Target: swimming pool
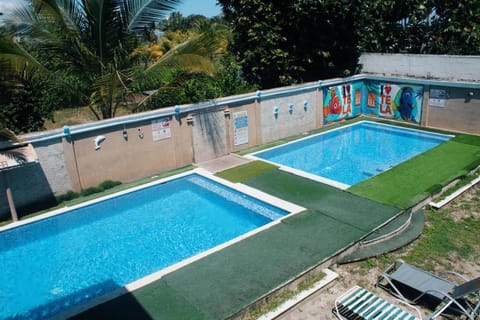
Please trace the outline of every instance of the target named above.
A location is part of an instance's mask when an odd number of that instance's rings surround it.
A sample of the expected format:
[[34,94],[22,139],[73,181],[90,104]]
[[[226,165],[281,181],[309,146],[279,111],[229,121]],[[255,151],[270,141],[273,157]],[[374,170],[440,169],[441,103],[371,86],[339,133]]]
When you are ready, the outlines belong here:
[[113,292],[126,292],[123,287],[134,282],[145,283],[141,278],[157,272],[153,280],[161,276],[163,270],[200,253],[218,249],[220,244],[226,245],[275,223],[293,211],[302,211],[299,207],[272,198],[281,208],[252,197],[258,191],[250,190],[251,196],[233,189],[233,185],[225,184],[219,180],[197,171],[87,205],[0,231],[0,318],[41,319],[53,316]]
[[352,125],[349,125],[253,154],[251,156],[265,160],[281,166],[285,170],[344,189],[378,174],[394,166],[428,150],[452,138],[453,136],[429,132],[366,121],[361,121]]

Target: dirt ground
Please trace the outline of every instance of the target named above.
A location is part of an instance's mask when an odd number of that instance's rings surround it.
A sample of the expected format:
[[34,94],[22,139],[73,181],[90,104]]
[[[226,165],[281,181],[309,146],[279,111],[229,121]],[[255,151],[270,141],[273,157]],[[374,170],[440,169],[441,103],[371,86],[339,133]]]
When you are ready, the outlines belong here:
[[[365,263],[358,262],[345,265],[334,266],[332,270],[339,274],[339,278],[323,289],[317,292],[277,318],[283,320],[301,320],[320,319],[324,320],[337,319],[332,313],[335,299],[343,292],[355,285],[361,286],[386,300],[401,306],[393,297],[380,288],[375,288],[375,284],[378,276],[383,271],[377,267],[370,267]],[[474,188],[468,191],[448,205],[452,211],[452,215],[458,219],[467,215],[479,218],[480,212],[475,211],[480,207],[476,204],[473,209],[469,206],[469,210],[465,210],[463,204],[470,202],[479,193],[480,187],[478,184]],[[458,261],[455,265],[455,271],[459,272],[469,278],[480,276],[480,261],[473,262]],[[425,309],[421,309],[423,319],[432,312]],[[444,267],[438,266],[439,272],[444,271]],[[413,314],[416,311],[410,310]],[[404,307],[405,311],[409,308]]]

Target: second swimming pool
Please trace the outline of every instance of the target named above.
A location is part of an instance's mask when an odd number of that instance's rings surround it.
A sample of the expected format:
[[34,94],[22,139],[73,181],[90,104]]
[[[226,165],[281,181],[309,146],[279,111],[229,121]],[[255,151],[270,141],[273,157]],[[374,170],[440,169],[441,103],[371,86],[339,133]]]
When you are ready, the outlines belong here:
[[277,147],[252,154],[253,157],[262,159],[287,168],[297,174],[303,175],[316,180],[330,184],[343,189],[376,175],[392,167],[432,148],[452,138],[452,136],[365,121],[339,128]]
[[277,199],[282,207],[274,206],[237,190],[213,177],[192,173],[117,196],[22,225],[8,228],[0,233],[0,319],[45,319],[79,306],[84,303],[118,290],[131,283],[194,256],[259,230],[300,208]]

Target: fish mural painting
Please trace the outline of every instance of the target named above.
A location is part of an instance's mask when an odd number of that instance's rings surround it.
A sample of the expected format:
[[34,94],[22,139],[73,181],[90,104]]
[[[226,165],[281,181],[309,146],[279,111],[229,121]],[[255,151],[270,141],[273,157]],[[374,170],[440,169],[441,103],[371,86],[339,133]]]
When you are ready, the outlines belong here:
[[367,101],[362,113],[367,114],[375,115],[379,117],[405,121],[415,123],[420,123],[422,114],[423,91],[423,87],[419,86],[404,84],[395,84],[375,82],[370,82],[366,85],[367,97]]
[[399,96],[400,96],[399,100],[398,111],[403,120],[417,122],[415,118],[414,112],[416,107],[415,92],[411,87],[405,87],[400,90]]
[[324,100],[323,107],[323,122],[325,124],[353,117],[361,114],[361,91],[362,83],[347,83],[342,85],[329,87],[323,89]]

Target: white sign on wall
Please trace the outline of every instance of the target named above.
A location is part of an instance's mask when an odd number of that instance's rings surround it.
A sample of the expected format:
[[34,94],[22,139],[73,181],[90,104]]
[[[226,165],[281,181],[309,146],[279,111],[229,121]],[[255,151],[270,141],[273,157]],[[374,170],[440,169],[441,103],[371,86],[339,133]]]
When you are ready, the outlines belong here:
[[240,111],[238,112],[234,112],[233,115],[233,124],[234,144],[235,146],[245,144],[249,143],[248,142],[248,112],[246,111]]
[[430,89],[429,98],[429,105],[435,107],[445,107],[446,93],[446,91],[445,90],[437,89]]
[[169,117],[163,117],[165,118],[155,119],[157,120],[152,120],[152,141],[156,141],[169,138],[171,137],[171,130],[170,126],[171,118]]

